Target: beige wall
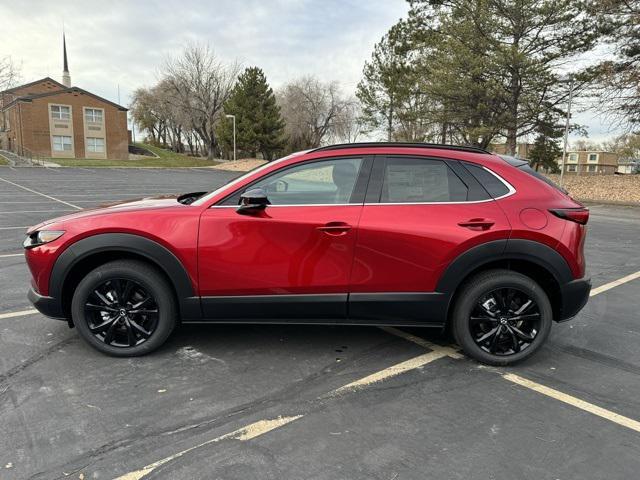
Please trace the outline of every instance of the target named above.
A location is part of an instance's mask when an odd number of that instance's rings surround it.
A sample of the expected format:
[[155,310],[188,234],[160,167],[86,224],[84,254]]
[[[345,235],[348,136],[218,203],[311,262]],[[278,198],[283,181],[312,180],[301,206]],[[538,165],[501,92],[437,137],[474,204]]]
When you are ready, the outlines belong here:
[[[74,110],[72,105],[67,105],[60,103],[47,103],[48,110],[47,115],[48,115],[50,136],[50,156],[54,158],[75,158],[73,123]],[[63,136],[70,137],[71,141],[71,150],[66,151],[56,151],[54,148],[53,136]],[[67,119],[54,119],[51,114],[51,106],[68,107],[70,110],[71,118]]]

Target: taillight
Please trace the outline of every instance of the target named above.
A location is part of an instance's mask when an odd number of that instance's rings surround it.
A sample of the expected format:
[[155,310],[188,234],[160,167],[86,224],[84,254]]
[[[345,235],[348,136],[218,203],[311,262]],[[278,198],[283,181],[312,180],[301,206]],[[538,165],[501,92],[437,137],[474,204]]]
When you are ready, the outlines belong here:
[[579,208],[549,209],[550,213],[560,218],[578,223],[579,224],[584,225],[588,222],[589,216],[589,212],[588,208],[581,207]]

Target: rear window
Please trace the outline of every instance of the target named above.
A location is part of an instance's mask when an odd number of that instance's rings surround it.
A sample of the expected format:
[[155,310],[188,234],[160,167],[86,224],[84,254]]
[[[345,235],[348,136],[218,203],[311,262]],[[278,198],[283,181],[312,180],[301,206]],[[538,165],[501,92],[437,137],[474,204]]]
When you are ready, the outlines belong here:
[[487,191],[491,197],[498,198],[506,195],[509,191],[508,187],[498,178],[490,172],[479,166],[473,164],[465,163],[464,165]]
[[550,179],[544,175],[536,171],[530,167],[529,163],[525,160],[503,155],[499,155],[502,159],[511,165],[516,167],[534,177],[542,181],[548,185],[561,192],[565,194],[569,193]]

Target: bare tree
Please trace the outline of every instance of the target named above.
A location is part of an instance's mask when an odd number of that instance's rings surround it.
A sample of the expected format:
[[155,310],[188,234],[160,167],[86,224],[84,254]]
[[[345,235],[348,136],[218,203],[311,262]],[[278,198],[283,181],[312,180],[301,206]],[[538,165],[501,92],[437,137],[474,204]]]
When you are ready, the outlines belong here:
[[338,130],[339,119],[346,107],[347,102],[342,96],[337,82],[324,83],[312,76],[306,76],[292,82],[283,87],[278,94],[278,102],[281,108],[282,117],[285,119],[290,151],[301,150],[319,147],[322,143]]
[[363,134],[367,133],[367,128],[362,113],[362,109],[360,104],[356,98],[349,98],[344,101],[344,106],[336,117],[334,124],[334,128],[331,137],[332,141],[348,143],[356,142]]
[[231,92],[240,69],[237,63],[227,65],[217,58],[211,48],[207,45],[192,44],[187,46],[179,56],[167,60],[165,66],[165,75],[164,82],[170,94],[169,98],[177,112],[184,119],[188,119],[190,125],[202,141],[209,159],[213,159],[216,153],[217,141],[215,127],[221,115],[223,105],[228,98]]
[[20,70],[18,66],[12,61],[11,57],[7,56],[0,59],[0,91],[3,91],[12,87],[16,85],[20,77]]

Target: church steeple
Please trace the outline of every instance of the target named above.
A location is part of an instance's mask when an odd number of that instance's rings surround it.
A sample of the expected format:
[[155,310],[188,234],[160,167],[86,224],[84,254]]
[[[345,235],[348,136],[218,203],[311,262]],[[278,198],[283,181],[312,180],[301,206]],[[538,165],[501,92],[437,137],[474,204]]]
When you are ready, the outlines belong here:
[[66,39],[63,31],[63,68],[62,83],[67,87],[71,87],[71,80],[68,65],[66,46]]

